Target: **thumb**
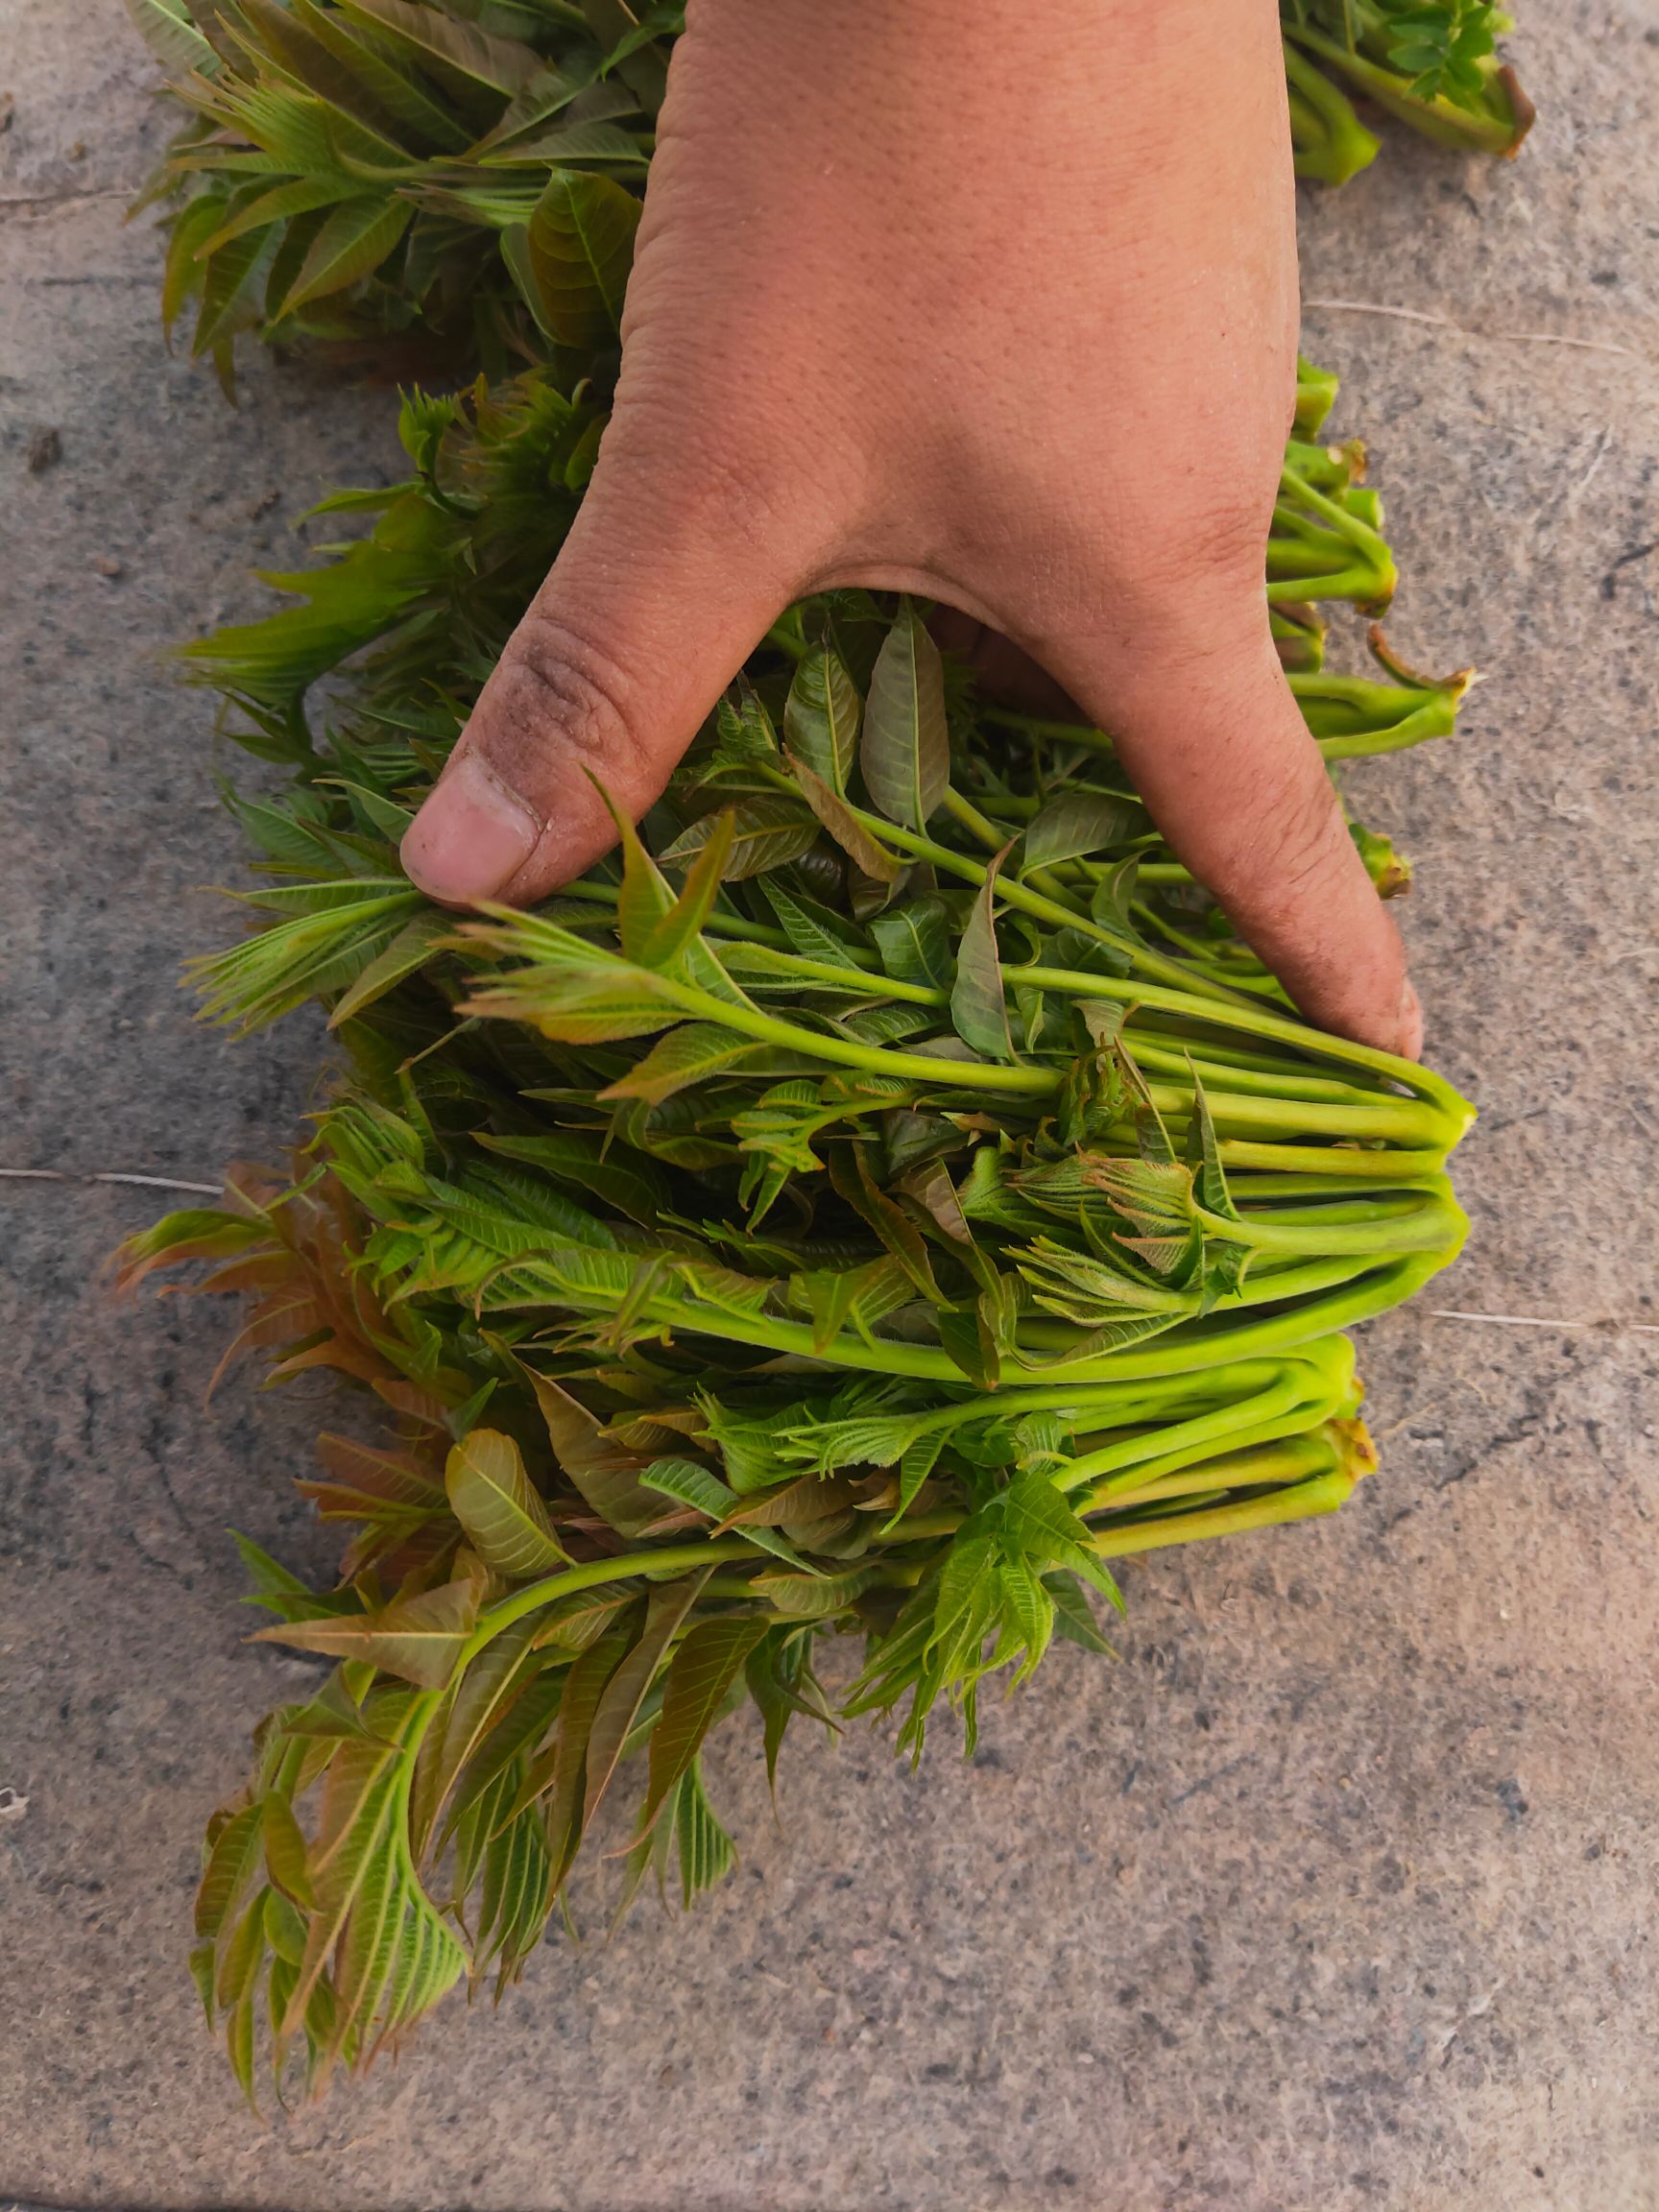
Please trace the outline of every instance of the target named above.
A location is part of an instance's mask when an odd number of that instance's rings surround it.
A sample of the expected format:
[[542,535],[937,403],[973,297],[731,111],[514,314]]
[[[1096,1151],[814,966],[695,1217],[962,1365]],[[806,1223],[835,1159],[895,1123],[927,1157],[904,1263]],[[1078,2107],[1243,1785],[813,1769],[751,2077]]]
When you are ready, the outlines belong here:
[[729,490],[702,491],[680,467],[647,468],[629,451],[618,418],[565,547],[480,695],[441,778],[402,839],[402,861],[411,879],[436,901],[460,905],[490,899],[529,902],[580,873],[614,842],[614,828],[595,781],[636,818],[660,795],[680,755],[789,593],[772,574]]
[[1259,602],[1206,619],[1191,606],[1179,618],[1178,634],[1153,650],[1075,666],[1064,650],[1046,661],[1091,715],[1114,733],[1120,756],[1165,838],[1194,877],[1217,899],[1246,943],[1278,977],[1307,1019],[1353,1040],[1416,1059],[1422,1047],[1422,1014],[1407,974],[1403,945],[1355,847],[1321,756],[1289,693]]

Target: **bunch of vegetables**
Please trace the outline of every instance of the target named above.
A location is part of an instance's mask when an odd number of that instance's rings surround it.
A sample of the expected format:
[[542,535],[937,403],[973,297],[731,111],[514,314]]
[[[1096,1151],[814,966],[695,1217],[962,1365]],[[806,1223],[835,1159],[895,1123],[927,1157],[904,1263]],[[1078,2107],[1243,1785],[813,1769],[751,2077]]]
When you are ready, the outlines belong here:
[[1343,84],[1424,135],[1450,146],[1505,156],[1517,153],[1535,113],[1512,68],[1499,60],[1495,42],[1511,22],[1490,0],[1280,0],[1286,72],[1298,174],[1341,184],[1375,158],[1379,142],[1358,119]]
[[[359,360],[398,339],[404,368],[429,373],[475,361],[493,374],[546,352],[573,378],[603,340],[619,303],[681,5],[607,0],[127,0],[132,13],[192,115],[163,161],[151,196],[183,195],[173,218],[165,281],[167,322],[194,303],[193,351],[212,356],[228,387],[234,336],[252,329],[271,343],[301,342]],[[1513,153],[1530,123],[1532,109],[1494,43],[1508,22],[1488,0],[1280,0],[1298,171],[1338,184],[1373,159],[1379,148],[1342,86],[1430,136],[1477,151]]]
[[[980,1682],[1027,1679],[1056,1636],[1104,1650],[1089,1594],[1117,1604],[1116,1559],[1331,1511],[1373,1463],[1345,1327],[1402,1301],[1455,1255],[1465,1228],[1444,1170],[1471,1111],[1434,1073],[1310,1029],[1158,836],[1102,731],[1009,712],[939,655],[918,606],[846,590],[802,602],[778,621],[643,824],[617,819],[618,852],[533,912],[439,913],[401,876],[397,846],[575,513],[603,430],[635,211],[616,137],[645,153],[671,12],[496,0],[144,3],[201,111],[172,160],[202,182],[173,223],[168,314],[200,283],[207,351],[242,325],[345,340],[414,331],[541,359],[462,396],[404,398],[408,482],[325,502],[370,528],[280,585],[296,603],[186,649],[189,675],[222,694],[228,731],[287,780],[233,805],[255,853],[254,934],[196,965],[208,1014],[246,1028],[320,1000],[346,1065],[289,1176],[234,1171],[224,1207],[173,1214],[127,1247],[129,1277],[190,1261],[252,1305],[240,1339],[283,1377],[325,1368],[374,1393],[389,1424],[379,1444],[325,1435],[306,1495],[350,1532],[339,1587],[321,1593],[245,1545],[270,1637],[334,1662],[317,1693],[261,1724],[252,1776],[210,1825],[193,1965],[251,2096],[262,2022],[276,2077],[367,2064],[462,1978],[507,1986],[543,1933],[586,1838],[619,1828],[623,1898],[672,1870],[686,1903],[733,1862],[700,1763],[709,1730],[752,1700],[772,1767],[788,1722],[892,1714],[912,1755],[942,1705],[974,1736]],[[1396,579],[1359,446],[1318,442],[1334,380],[1304,370],[1265,585],[1293,690],[1333,762],[1449,733],[1468,678],[1418,678],[1373,634],[1376,678],[1327,671],[1323,607],[1383,608]],[[1469,55],[1491,12],[1462,7],[1431,86],[1425,11],[1355,8],[1345,54],[1385,46],[1411,100],[1486,115],[1499,80]],[[353,133],[374,107],[423,150],[380,177]],[[1407,864],[1357,822],[1352,833],[1384,895],[1407,887]],[[373,200],[397,234],[329,260]],[[852,1638],[862,1660],[819,1672],[825,1640]]]

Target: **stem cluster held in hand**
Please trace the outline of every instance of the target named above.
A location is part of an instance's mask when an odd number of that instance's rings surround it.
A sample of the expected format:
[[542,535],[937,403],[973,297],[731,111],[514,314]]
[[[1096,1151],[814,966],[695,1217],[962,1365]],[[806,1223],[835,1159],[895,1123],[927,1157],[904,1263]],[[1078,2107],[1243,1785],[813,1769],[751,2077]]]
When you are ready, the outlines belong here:
[[[320,1596],[251,1552],[273,1634],[340,1663],[319,1698],[271,1717],[252,1781],[216,1825],[203,1894],[199,1972],[246,2073],[256,2003],[316,2072],[366,2059],[465,1971],[509,1982],[541,1934],[616,1771],[638,1775],[624,1892],[672,1859],[687,1898],[731,1863],[699,1764],[707,1730],[747,1695],[775,1752],[789,1719],[901,1710],[900,1743],[914,1749],[941,1699],[974,1728],[980,1679],[1028,1676],[1056,1634],[1099,1646],[1087,1591],[1117,1600],[1110,1560],[1332,1510],[1371,1463],[1344,1326],[1400,1301],[1455,1252],[1463,1225],[1443,1171],[1468,1110],[1434,1074],[1306,1028],[1164,850],[1097,733],[1008,727],[947,672],[916,610],[850,594],[800,608],[694,747],[640,833],[619,818],[620,854],[536,911],[458,922],[424,905],[390,856],[460,709],[434,682],[433,656],[469,648],[392,615],[346,722],[320,737],[240,638],[250,734],[301,770],[287,798],[241,805],[262,860],[263,930],[200,965],[211,1011],[249,1023],[322,996],[354,1070],[291,1185],[242,1184],[230,1209],[172,1216],[132,1247],[132,1266],[210,1258],[210,1286],[254,1296],[247,1340],[276,1354],[278,1374],[326,1365],[376,1389],[397,1420],[386,1448],[325,1439],[317,1504],[353,1530],[341,1589]],[[851,1630],[865,1640],[863,1670],[831,1699],[813,1671],[819,1638]],[[320,1807],[308,1840],[294,1811],[309,1791]]]
[[[622,292],[674,12],[601,1],[133,0],[193,111],[165,174],[188,192],[172,218],[166,313],[198,303],[195,345],[228,370],[236,332],[513,368],[462,397],[404,398],[408,482],[325,502],[369,529],[281,584],[295,604],[187,649],[188,673],[222,693],[230,733],[288,780],[234,805],[254,852],[253,935],[196,964],[208,1013],[247,1028],[315,999],[326,1008],[347,1072],[289,1177],[234,1171],[225,1206],[172,1215],[128,1247],[129,1276],[190,1261],[252,1304],[242,1337],[281,1378],[322,1367],[376,1395],[388,1421],[378,1445],[327,1434],[302,1489],[349,1536],[339,1587],[321,1593],[245,1545],[268,1635],[334,1662],[320,1691],[261,1724],[252,1776],[209,1828],[193,1965],[251,2095],[258,2043],[311,2080],[372,2060],[462,1978],[510,1984],[561,1903],[585,1838],[616,1835],[624,1896],[672,1871],[687,1903],[733,1863],[701,1764],[709,1730],[751,1701],[772,1768],[788,1723],[892,1714],[911,1753],[942,1704],[974,1735],[981,1680],[1028,1678],[1056,1637],[1104,1651],[1091,1596],[1118,1603],[1112,1561],[1332,1511],[1373,1464],[1345,1327],[1404,1300],[1455,1253],[1464,1228],[1444,1170],[1470,1111],[1432,1072],[1310,1029],[1158,835],[1103,732],[981,698],[911,603],[843,590],[802,603],[776,624],[643,824],[618,819],[619,852],[536,911],[460,919],[429,907],[397,869],[397,845],[575,515],[606,421]],[[1325,607],[1383,608],[1396,579],[1360,446],[1318,443],[1334,380],[1305,367],[1267,558],[1266,590],[1291,686],[1332,763],[1450,733],[1469,676],[1418,677],[1372,632],[1377,677],[1327,670]],[[1512,143],[1525,103],[1492,60],[1490,8],[1285,0],[1294,123],[1310,168],[1338,178],[1373,151],[1335,80],[1466,144]],[[1407,863],[1354,823],[1379,890],[1405,889]],[[818,1654],[842,1637],[862,1648],[827,1688]]]

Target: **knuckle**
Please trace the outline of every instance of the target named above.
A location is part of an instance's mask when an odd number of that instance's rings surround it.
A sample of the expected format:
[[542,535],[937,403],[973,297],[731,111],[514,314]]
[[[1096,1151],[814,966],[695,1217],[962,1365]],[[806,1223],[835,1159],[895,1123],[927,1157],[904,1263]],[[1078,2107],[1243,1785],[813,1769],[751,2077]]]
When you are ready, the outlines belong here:
[[1231,496],[1215,496],[1179,514],[1169,514],[1149,522],[1146,533],[1148,550],[1145,570],[1147,581],[1168,602],[1185,602],[1195,593],[1194,609],[1210,621],[1222,607],[1256,605],[1262,589],[1270,510],[1251,501]]
[[1095,609],[1109,609],[1135,654],[1154,653],[1182,661],[1206,660],[1216,652],[1253,648],[1267,628],[1263,588],[1268,512],[1247,500],[1216,499],[1201,507],[1149,504],[1131,515],[1114,513],[1110,532],[1065,551],[1055,565],[1062,577],[1075,578],[1081,614],[1092,597]]
[[492,757],[516,790],[533,789],[568,762],[589,768],[627,793],[647,781],[647,753],[633,686],[624,668],[599,646],[588,632],[548,609],[531,607],[492,682],[492,714],[488,741]]
[[1261,818],[1260,841],[1262,848],[1264,901],[1278,918],[1287,918],[1304,910],[1310,897],[1331,879],[1334,866],[1342,857],[1339,821],[1333,794],[1323,782],[1298,780],[1294,786],[1270,794]]
[[1260,591],[1271,519],[1271,504],[1226,496],[1205,504],[1193,527],[1193,572],[1198,579]]
[[686,541],[753,543],[777,538],[800,503],[801,470],[787,436],[774,433],[762,405],[746,401],[728,382],[708,396],[708,405],[686,407],[685,376],[677,383],[647,376],[618,397],[607,459],[613,462],[607,493],[642,494],[624,503],[650,517],[651,533],[660,541],[664,531]]

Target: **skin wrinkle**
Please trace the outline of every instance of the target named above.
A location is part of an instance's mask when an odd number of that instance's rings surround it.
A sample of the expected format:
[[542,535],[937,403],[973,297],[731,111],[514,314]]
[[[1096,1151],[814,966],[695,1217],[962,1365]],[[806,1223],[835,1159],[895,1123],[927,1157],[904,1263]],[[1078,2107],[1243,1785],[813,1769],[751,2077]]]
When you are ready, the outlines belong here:
[[[581,763],[633,808],[647,804],[745,656],[792,597],[837,584],[906,590],[946,604],[1013,642],[982,654],[1026,690],[1058,687],[1115,736],[1162,830],[1314,1019],[1385,1046],[1399,1041],[1400,946],[1353,846],[1270,645],[1261,574],[1294,384],[1296,281],[1287,108],[1274,0],[978,0],[971,12],[944,0],[693,0],[674,58],[626,304],[621,383],[588,498],[530,622],[482,694],[461,744],[482,752],[548,827],[509,891],[531,900],[597,857],[613,833]],[[462,874],[431,890],[460,902],[502,888],[465,876],[465,850],[449,840]],[[1166,115],[1205,85],[1207,130],[1171,134]],[[1230,69],[1206,72],[1223,9]],[[1289,836],[1295,873],[1271,877]],[[1017,646],[1046,673],[1021,677]],[[574,672],[554,665],[564,636]]]

